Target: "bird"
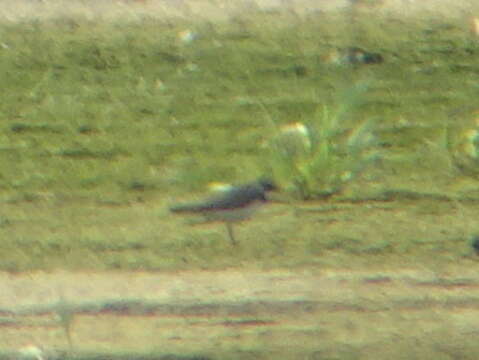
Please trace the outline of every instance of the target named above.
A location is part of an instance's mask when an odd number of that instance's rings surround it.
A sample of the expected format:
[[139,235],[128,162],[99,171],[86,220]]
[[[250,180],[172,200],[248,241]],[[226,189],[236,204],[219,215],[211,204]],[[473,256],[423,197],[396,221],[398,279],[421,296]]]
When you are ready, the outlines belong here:
[[229,238],[233,245],[237,244],[233,231],[233,223],[238,223],[250,218],[257,208],[262,204],[268,202],[267,193],[278,189],[275,184],[271,179],[260,179],[256,181],[240,185],[229,187],[219,193],[200,202],[179,204],[171,206],[169,210],[173,213],[180,213],[198,214],[203,216],[207,222],[225,222]]
[[475,253],[479,255],[479,235],[476,235],[472,237],[471,241],[471,245],[475,252]]

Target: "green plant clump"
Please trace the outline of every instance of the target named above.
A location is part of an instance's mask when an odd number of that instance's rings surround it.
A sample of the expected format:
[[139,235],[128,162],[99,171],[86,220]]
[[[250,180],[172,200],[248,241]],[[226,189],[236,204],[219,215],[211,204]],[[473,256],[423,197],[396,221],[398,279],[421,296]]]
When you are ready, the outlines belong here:
[[302,123],[296,123],[284,126],[276,130],[274,135],[267,144],[270,165],[273,173],[285,186],[290,191],[302,200],[328,197],[339,192],[344,186],[355,178],[378,154],[373,148],[375,142],[373,118],[359,123],[354,116],[354,109],[358,104],[361,92],[365,90],[365,86],[358,86],[348,93],[345,100],[335,112],[328,106],[322,106],[316,111],[312,119],[306,125]]

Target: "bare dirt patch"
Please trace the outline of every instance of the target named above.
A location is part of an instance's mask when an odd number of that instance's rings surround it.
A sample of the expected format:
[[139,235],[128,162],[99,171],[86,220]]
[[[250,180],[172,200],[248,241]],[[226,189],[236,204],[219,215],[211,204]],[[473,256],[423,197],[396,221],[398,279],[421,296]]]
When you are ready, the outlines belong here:
[[477,3],[472,0],[466,0],[451,2],[447,0],[387,0],[379,1],[361,0],[357,1],[343,0],[252,0],[237,1],[211,0],[120,0],[80,1],[58,0],[20,0],[15,2],[2,0],[0,10],[0,20],[11,22],[30,20],[79,17],[91,20],[127,20],[140,21],[145,18],[201,20],[216,21],[228,21],[240,14],[250,11],[275,12],[292,12],[298,16],[306,16],[323,12],[339,10],[355,6],[362,10],[370,10],[376,13],[394,14],[404,16],[423,16],[427,15],[451,17],[462,16],[466,18],[471,15],[472,8],[477,10]]
[[471,269],[459,266],[443,269],[440,273],[417,268],[385,271],[279,270],[274,271],[232,270],[214,272],[198,271],[171,273],[72,273],[64,272],[11,275],[1,274],[0,306],[5,317],[13,321],[2,325],[2,347],[12,351],[30,342],[48,349],[68,349],[65,333],[59,323],[55,307],[61,296],[74,310],[75,314],[72,326],[72,342],[76,352],[94,351],[99,352],[121,351],[140,352],[157,351],[178,353],[216,351],[220,348],[226,351],[241,348],[267,348],[292,351],[313,351],[318,348],[329,348],[346,343],[364,348],[395,346],[394,338],[400,335],[403,342],[426,341],[432,348],[446,340],[442,345],[454,349],[454,342],[448,345],[448,340],[473,338],[479,330],[479,324],[475,320],[479,314],[479,275]]

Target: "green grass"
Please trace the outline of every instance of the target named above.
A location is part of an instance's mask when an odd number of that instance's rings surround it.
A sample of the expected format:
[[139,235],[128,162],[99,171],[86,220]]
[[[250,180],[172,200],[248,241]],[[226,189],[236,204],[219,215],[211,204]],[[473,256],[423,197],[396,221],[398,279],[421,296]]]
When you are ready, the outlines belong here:
[[[387,262],[398,256],[428,257],[435,250],[446,259],[456,260],[468,253],[464,238],[474,229],[458,224],[459,234],[441,234],[438,223],[431,219],[428,230],[441,235],[441,242],[427,241],[429,234],[411,231],[406,223],[397,222],[397,233],[407,233],[401,240],[379,224],[355,234],[349,230],[371,220],[361,218],[368,211],[352,210],[357,223],[335,229],[335,222],[349,224],[350,218],[313,212],[310,216],[294,217],[291,205],[272,209],[274,215],[246,225],[239,231],[241,250],[232,249],[225,239],[222,227],[189,228],[165,211],[171,201],[193,197],[211,181],[241,182],[265,174],[270,168],[266,152],[260,146],[272,136],[271,119],[277,126],[294,122],[314,123],[320,109],[335,109],[345,102],[343,94],[364,81],[370,85],[350,117],[355,124],[375,118],[376,149],[382,157],[332,201],[361,201],[378,199],[396,191],[414,193],[437,193],[446,197],[444,217],[454,216],[461,210],[446,202],[448,197],[475,197],[461,186],[451,187],[459,175],[443,143],[445,127],[455,128],[472,119],[477,93],[479,43],[470,38],[461,19],[449,18],[402,19],[368,13],[352,22],[349,13],[331,13],[299,19],[292,15],[256,11],[229,22],[172,22],[146,18],[141,21],[47,20],[0,24],[2,43],[0,62],[2,101],[0,105],[0,199],[2,206],[0,229],[0,269],[12,271],[59,268],[82,269],[144,269],[221,268],[247,264],[274,267],[317,264],[338,266],[362,253],[368,261]],[[339,66],[324,61],[333,49],[354,46],[382,54],[386,62],[377,65]],[[199,36],[189,44],[181,42],[177,33],[189,28]],[[466,205],[461,222],[473,223],[475,210]],[[425,213],[439,207],[425,195]],[[460,116],[451,122],[449,114],[459,111]],[[397,211],[409,206],[398,201]],[[408,221],[416,220],[412,209]]]
[[[470,104],[478,90],[465,85],[473,82],[474,56],[466,53],[478,51],[476,46],[458,36],[459,28],[435,31],[432,24],[414,25],[405,36],[398,32],[398,25],[379,20],[373,33],[382,32],[380,39],[359,39],[324,19],[283,25],[271,15],[255,21],[270,21],[269,26],[258,28],[254,23],[255,18],[238,30],[234,24],[196,25],[199,39],[189,44],[180,44],[175,35],[186,25],[171,26],[152,21],[139,24],[83,23],[80,19],[73,28],[66,25],[43,23],[2,26],[3,40],[9,47],[2,51],[1,69],[6,75],[1,86],[5,96],[0,108],[3,119],[2,150],[8,159],[3,164],[2,186],[7,191],[67,190],[74,194],[84,188],[96,188],[107,192],[115,189],[127,190],[129,185],[138,182],[154,182],[158,190],[167,191],[176,186],[185,189],[201,189],[210,180],[243,180],[247,169],[254,175],[262,172],[258,155],[258,144],[268,133],[267,117],[272,116],[278,124],[311,119],[320,106],[335,106],[342,101],[340,94],[354,83],[365,80],[373,84],[362,108],[354,116],[361,121],[371,116],[380,117],[385,132],[396,127],[400,117],[411,121],[413,136],[383,136],[390,146],[421,146],[424,134],[431,138],[431,130],[418,128],[425,123],[431,128],[441,127],[446,111]],[[381,52],[386,59],[385,65],[354,68],[325,65],[321,58],[334,46],[360,46]],[[299,75],[294,69],[298,66],[306,67],[306,74]],[[451,50],[445,57],[441,49],[445,43]],[[151,176],[152,172],[163,173],[166,169],[170,176]],[[451,70],[457,64],[466,68]],[[434,75],[426,71],[434,67]]]

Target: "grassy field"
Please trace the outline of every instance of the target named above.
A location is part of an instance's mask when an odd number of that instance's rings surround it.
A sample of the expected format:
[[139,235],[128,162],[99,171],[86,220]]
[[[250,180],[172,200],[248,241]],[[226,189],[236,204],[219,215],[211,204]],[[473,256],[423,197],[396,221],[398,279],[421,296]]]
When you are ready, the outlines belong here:
[[[0,9],[0,117],[0,271],[4,271],[0,294],[0,358],[16,358],[17,353],[4,352],[28,342],[63,349],[52,358],[245,359],[475,358],[477,353],[477,257],[471,246],[471,236],[478,234],[478,118],[479,38],[470,33],[467,16],[479,13],[477,5],[450,12],[411,14],[384,11],[372,1],[359,1],[357,7],[325,12],[288,11],[261,7],[218,18],[170,17],[148,12],[148,3],[115,5],[113,13],[42,15],[54,1],[27,5],[30,16],[15,16]],[[194,226],[170,214],[167,207],[175,201],[197,199],[213,181],[242,182],[267,174],[277,165],[266,146],[283,125],[300,122],[321,134],[325,112],[337,113],[346,107],[348,116],[343,125],[346,132],[371,119],[375,161],[332,197],[313,196],[326,190],[320,187],[305,201],[291,190],[291,177],[276,178],[284,191],[254,219],[236,228],[239,245],[232,247],[221,224]],[[383,56],[380,64],[349,63],[337,55],[352,46]],[[64,289],[69,310],[62,313],[57,302]],[[312,174],[318,184],[329,174],[328,169]],[[75,351],[68,347],[65,334],[69,325]],[[194,285],[198,286],[202,303],[196,307]],[[259,274],[236,284],[249,270]],[[57,270],[73,271],[59,281]],[[137,293],[131,294],[126,283],[138,285]],[[120,302],[109,302],[111,293],[121,297]],[[352,100],[350,94],[357,88],[365,88]],[[236,286],[230,298],[226,298],[230,283]],[[52,279],[35,271],[53,271]],[[90,294],[102,300],[88,303]],[[167,293],[174,297],[165,300],[159,295]]]
[[[362,253],[369,263],[378,257],[367,250],[379,248],[388,257],[429,255],[435,250],[455,260],[467,253],[467,236],[474,232],[476,188],[474,179],[458,171],[446,146],[449,135],[475,123],[478,69],[475,58],[479,50],[478,39],[470,36],[464,18],[433,16],[403,18],[393,15],[376,15],[373,9],[358,9],[300,16],[290,12],[253,11],[222,22],[148,18],[102,22],[78,17],[5,23],[0,24],[2,88],[0,153],[2,157],[0,178],[2,210],[0,226],[0,269],[11,271],[46,269],[175,269],[220,268],[249,264],[272,267],[325,263],[334,266],[336,261],[319,255],[331,251],[339,253],[341,261]],[[345,104],[347,91],[368,83],[359,105],[349,111],[350,124],[375,118],[376,149],[381,157],[350,185],[326,203],[292,203],[269,207],[270,215],[241,227],[239,236],[243,238],[241,250],[230,248],[219,226],[191,228],[169,214],[166,207],[175,200],[195,198],[212,181],[242,182],[269,172],[271,165],[264,145],[279,126],[297,121],[316,127],[323,109],[334,111]],[[417,222],[416,212],[432,217],[424,233],[411,233],[408,220],[395,227],[392,222],[377,224],[361,235],[350,234],[350,229],[370,222],[368,203],[391,208],[392,217],[410,208],[409,222]],[[383,64],[340,65],[330,59],[336,50],[353,46],[383,55]],[[428,235],[444,231],[433,218],[439,212],[461,230],[447,246]],[[342,205],[355,207],[353,225],[343,227],[344,217],[328,220],[328,210]],[[342,230],[328,231],[327,221],[337,221]],[[400,239],[383,233],[405,232],[411,235]]]

